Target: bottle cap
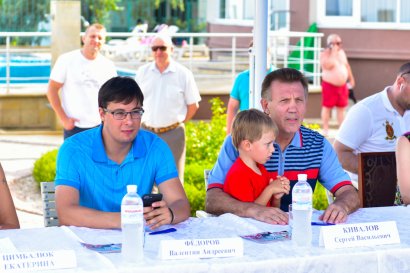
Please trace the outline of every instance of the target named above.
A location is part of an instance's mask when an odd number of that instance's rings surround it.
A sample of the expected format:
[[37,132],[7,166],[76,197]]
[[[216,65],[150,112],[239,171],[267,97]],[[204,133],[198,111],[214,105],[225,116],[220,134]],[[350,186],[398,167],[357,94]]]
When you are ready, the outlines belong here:
[[297,177],[298,175],[298,180],[301,181],[307,181],[307,174],[298,174]]
[[134,192],[134,193],[137,192],[137,185],[127,185],[127,193]]

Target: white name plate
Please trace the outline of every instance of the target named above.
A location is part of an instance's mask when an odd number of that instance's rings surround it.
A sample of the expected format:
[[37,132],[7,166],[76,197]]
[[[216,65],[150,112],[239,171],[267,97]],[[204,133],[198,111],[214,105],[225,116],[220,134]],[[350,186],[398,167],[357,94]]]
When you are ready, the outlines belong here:
[[160,250],[159,255],[161,259],[176,259],[199,258],[231,257],[236,257],[243,256],[243,240],[240,238],[217,238],[215,239],[204,239],[182,240],[165,240],[161,241]]
[[4,272],[41,271],[53,269],[73,268],[77,266],[75,252],[71,250],[63,250],[59,251],[47,251],[25,252],[18,252],[0,253],[0,272]]
[[321,227],[319,241],[319,245],[331,249],[364,246],[369,246],[389,244],[399,244],[400,240],[399,235],[395,221],[387,221],[385,222],[374,222],[354,224],[341,224]]

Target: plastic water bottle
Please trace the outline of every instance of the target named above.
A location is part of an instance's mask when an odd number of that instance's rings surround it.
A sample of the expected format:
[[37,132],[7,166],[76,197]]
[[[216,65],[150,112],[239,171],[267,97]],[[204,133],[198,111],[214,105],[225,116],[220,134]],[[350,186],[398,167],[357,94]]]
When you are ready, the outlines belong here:
[[122,236],[122,255],[125,262],[142,262],[143,258],[144,234],[143,203],[141,198],[137,193],[137,185],[127,185],[127,194],[123,197],[121,205],[121,214]]
[[307,174],[298,174],[298,181],[293,188],[292,193],[292,209],[293,213],[292,232],[292,241],[298,246],[311,246],[312,236],[311,220],[312,214],[312,190],[311,186],[307,182]]

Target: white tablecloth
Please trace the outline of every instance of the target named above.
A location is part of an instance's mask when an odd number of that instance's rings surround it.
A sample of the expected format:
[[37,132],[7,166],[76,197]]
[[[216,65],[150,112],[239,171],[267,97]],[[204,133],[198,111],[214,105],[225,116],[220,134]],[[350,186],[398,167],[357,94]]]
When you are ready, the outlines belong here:
[[126,267],[121,261],[121,254],[115,253],[103,255],[86,249],[79,244],[79,240],[94,244],[117,243],[121,242],[121,232],[117,230],[98,230],[74,227],[60,227],[33,229],[0,231],[0,238],[9,237],[19,251],[50,250],[74,249],[77,255],[78,267],[74,270],[62,270],[61,272],[205,272],[327,272],[335,273],[340,272],[410,272],[410,208],[404,207],[382,207],[361,209],[349,216],[347,223],[390,221],[396,221],[401,240],[401,244],[329,250],[318,246],[319,227],[313,225],[313,237],[312,248],[298,248],[292,245],[291,241],[276,242],[267,244],[260,244],[244,240],[244,256],[239,258],[225,258],[178,260],[172,261],[158,259],[159,241],[167,239],[225,238],[265,231],[277,231],[287,229],[287,226],[273,226],[250,219],[242,218],[229,214],[211,218],[191,218],[183,223],[176,225],[177,232],[152,236],[146,235],[144,255],[144,263],[137,266]]

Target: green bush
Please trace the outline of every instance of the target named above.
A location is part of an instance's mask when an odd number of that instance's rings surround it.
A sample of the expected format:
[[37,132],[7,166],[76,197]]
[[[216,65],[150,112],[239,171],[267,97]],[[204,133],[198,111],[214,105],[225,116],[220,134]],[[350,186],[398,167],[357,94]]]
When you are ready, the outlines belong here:
[[204,210],[205,206],[206,187],[204,177],[204,169],[208,169],[212,168],[212,164],[205,162],[196,162],[198,163],[193,163],[186,165],[185,170],[185,175],[184,188],[191,206],[191,215],[195,217],[195,212],[198,210]]
[[193,121],[186,123],[186,133],[187,137],[186,146],[186,165],[196,162],[206,162],[214,164],[217,158],[221,146],[226,135],[226,109],[223,102],[219,97],[217,97],[210,100],[212,113],[212,117],[209,122],[201,121],[197,122]]
[[328,202],[326,194],[326,189],[319,183],[317,183],[315,189],[313,196],[313,207],[318,210],[324,210],[327,208],[328,204]]
[[217,158],[221,146],[226,136],[226,109],[219,96],[210,100],[212,113],[211,119],[209,122],[201,121],[196,122],[192,121],[186,124],[186,133],[187,137],[186,146],[186,162],[184,178],[184,187],[191,206],[191,215],[194,216],[196,211],[205,209],[205,200],[206,190],[204,178],[204,169],[211,169]]
[[39,186],[40,182],[45,182],[54,181],[56,173],[56,161],[58,150],[59,149],[55,149],[55,150],[50,151],[41,156],[38,160],[35,161],[34,166],[33,173],[33,177],[38,184]]

